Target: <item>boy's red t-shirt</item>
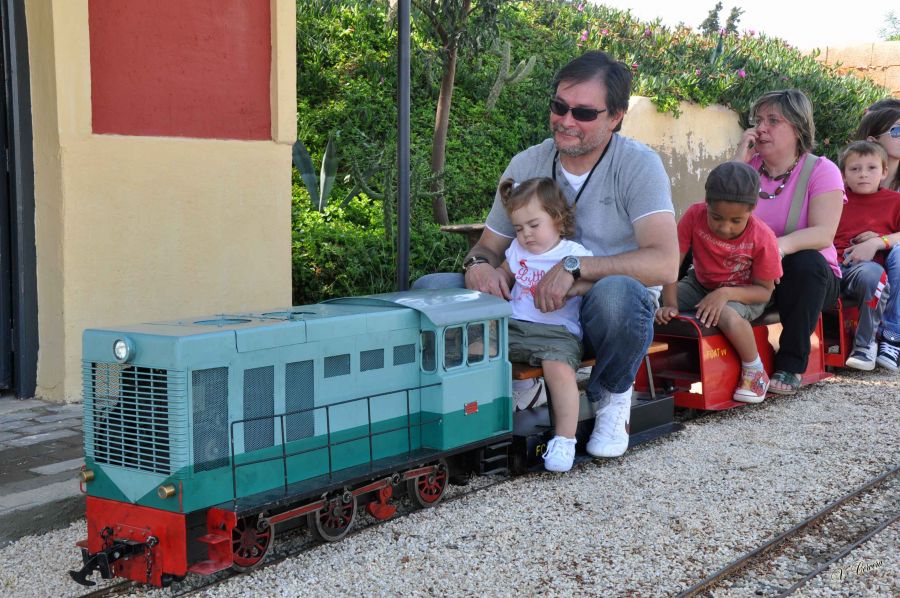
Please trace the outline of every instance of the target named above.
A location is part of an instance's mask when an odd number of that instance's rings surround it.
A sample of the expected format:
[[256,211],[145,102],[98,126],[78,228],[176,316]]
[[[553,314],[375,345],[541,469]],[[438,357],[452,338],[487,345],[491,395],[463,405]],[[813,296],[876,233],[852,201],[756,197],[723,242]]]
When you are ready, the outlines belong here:
[[[858,234],[869,231],[874,232],[880,236],[900,232],[900,193],[887,189],[879,189],[876,193],[861,195],[847,190],[848,203],[844,206],[834,241],[839,260],[843,260],[843,255],[847,248],[851,245],[850,241]],[[883,265],[885,253],[879,250],[873,261]]]
[[781,277],[783,273],[775,234],[765,223],[751,215],[743,233],[735,239],[729,240],[718,238],[708,227],[706,203],[696,203],[689,207],[678,224],[679,247],[682,254],[692,250],[695,275],[699,283],[708,289],[714,289],[724,286],[741,286],[753,284],[753,280],[774,280]]

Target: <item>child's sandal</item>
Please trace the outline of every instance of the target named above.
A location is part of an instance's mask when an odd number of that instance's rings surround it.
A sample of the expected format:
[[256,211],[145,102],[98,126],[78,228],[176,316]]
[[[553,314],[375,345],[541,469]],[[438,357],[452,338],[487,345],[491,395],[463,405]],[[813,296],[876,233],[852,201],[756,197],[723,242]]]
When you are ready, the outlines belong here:
[[770,383],[768,390],[769,392],[784,395],[794,395],[801,386],[801,380],[798,375],[787,371],[780,370],[775,372],[771,378],[771,382],[777,382],[787,388],[776,387]]

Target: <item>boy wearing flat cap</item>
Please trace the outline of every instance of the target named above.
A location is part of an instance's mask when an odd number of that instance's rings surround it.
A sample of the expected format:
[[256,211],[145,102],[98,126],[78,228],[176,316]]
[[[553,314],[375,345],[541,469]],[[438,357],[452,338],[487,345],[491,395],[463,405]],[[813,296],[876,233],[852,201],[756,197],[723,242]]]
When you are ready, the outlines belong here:
[[718,326],[734,347],[742,361],[741,375],[733,396],[734,401],[759,403],[766,397],[769,380],[759,356],[750,322],[761,315],[773,292],[775,281],[782,276],[781,260],[775,235],[767,225],[753,216],[759,192],[759,176],[755,169],[742,162],[726,162],[713,169],[706,181],[706,201],[691,206],[678,223],[680,262],[684,261],[687,251],[692,250],[693,266],[684,278],[676,283],[664,286],[661,298],[662,306],[657,310],[655,320],[661,324],[667,323],[681,311],[695,312],[695,317],[705,326]]

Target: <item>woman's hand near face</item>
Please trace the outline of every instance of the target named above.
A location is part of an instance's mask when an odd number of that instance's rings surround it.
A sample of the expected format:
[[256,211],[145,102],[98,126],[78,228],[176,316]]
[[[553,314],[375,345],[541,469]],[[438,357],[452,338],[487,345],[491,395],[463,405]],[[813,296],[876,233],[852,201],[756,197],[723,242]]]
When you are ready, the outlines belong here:
[[742,162],[749,163],[755,152],[753,149],[757,140],[758,134],[755,128],[752,127],[744,131],[742,135],[733,159]]

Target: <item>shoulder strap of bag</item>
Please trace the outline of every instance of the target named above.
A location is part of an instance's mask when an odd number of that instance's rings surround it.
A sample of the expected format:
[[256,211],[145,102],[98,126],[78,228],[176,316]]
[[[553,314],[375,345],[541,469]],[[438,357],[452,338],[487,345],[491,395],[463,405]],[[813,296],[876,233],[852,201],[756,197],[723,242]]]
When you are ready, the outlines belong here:
[[812,170],[820,157],[811,154],[808,154],[803,167],[798,178],[792,199],[789,214],[785,226],[783,235],[788,235],[795,231],[797,226],[808,189],[808,185]]

